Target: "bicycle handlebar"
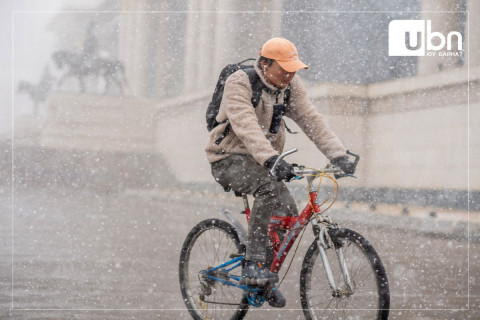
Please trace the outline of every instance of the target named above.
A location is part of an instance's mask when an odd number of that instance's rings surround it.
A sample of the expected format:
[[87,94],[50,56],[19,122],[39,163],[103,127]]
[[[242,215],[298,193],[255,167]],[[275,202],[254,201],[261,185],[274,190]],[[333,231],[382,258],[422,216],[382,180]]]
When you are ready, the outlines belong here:
[[321,170],[315,169],[306,168],[302,166],[294,167],[294,171],[297,176],[312,175],[317,175],[323,172],[324,173],[329,173],[337,175],[344,175],[344,172],[339,168],[333,165],[328,165],[325,169]]
[[[294,165],[294,171],[297,176],[312,175],[323,173],[329,173],[334,174],[337,179],[340,178],[349,176],[352,177],[356,177],[349,174],[345,174],[340,168],[332,164],[328,164],[325,168],[321,170],[313,169],[306,168],[303,166]],[[287,156],[298,151],[298,148],[293,148],[286,151],[279,156],[270,170],[270,175],[275,176],[277,166],[280,161]],[[355,157],[354,164],[355,169],[359,161],[360,156],[354,153],[347,149],[346,153],[351,156]]]

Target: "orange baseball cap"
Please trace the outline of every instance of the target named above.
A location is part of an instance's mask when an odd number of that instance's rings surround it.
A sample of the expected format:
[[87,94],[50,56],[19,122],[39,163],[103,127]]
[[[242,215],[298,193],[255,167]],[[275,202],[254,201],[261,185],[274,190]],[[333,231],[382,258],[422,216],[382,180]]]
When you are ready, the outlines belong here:
[[290,41],[284,38],[276,37],[271,39],[264,43],[259,53],[263,57],[275,60],[285,71],[290,72],[295,72],[301,69],[308,69],[308,66],[303,63],[300,59],[296,47]]

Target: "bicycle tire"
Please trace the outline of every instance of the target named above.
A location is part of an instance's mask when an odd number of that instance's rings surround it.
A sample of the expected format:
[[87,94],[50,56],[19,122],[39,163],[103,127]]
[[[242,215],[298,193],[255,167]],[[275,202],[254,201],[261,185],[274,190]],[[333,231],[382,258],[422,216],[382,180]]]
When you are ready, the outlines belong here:
[[[230,254],[244,254],[246,248],[240,241],[237,232],[231,224],[219,219],[208,219],[197,224],[187,236],[182,247],[179,266],[179,277],[182,296],[188,311],[195,320],[218,319],[231,319],[240,320],[246,315],[249,305],[246,295],[241,289],[222,284],[216,281],[202,279],[198,272],[217,265],[227,261]],[[205,294],[208,290],[212,291],[205,299]],[[213,255],[208,251],[213,249]],[[199,278],[193,279],[195,275]]]
[[[388,280],[385,269],[380,258],[373,247],[363,236],[352,230],[342,228],[340,229],[330,229],[329,234],[336,249],[341,246],[354,288],[354,294],[339,297],[335,297],[327,279],[316,241],[311,244],[304,258],[300,278],[300,294],[303,311],[306,319],[374,319],[381,320],[388,319],[390,300]],[[337,256],[334,248],[326,249],[328,258],[337,287],[344,282]]]

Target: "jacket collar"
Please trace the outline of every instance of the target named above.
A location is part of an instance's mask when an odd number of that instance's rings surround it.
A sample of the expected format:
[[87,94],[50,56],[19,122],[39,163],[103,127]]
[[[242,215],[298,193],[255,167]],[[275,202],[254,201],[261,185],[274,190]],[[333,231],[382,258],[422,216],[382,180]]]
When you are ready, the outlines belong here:
[[257,59],[254,64],[254,68],[258,75],[261,80],[262,81],[266,88],[268,88],[267,92],[269,92],[270,94],[274,94],[278,91],[282,92],[286,89],[281,89],[275,86],[266,80],[262,72],[259,67],[259,59]]

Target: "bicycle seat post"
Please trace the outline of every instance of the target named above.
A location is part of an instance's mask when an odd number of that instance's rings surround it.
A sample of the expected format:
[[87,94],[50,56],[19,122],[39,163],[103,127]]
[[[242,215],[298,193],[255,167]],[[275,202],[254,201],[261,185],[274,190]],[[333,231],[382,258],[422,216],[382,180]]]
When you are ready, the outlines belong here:
[[243,195],[243,200],[245,211],[250,210],[249,205],[248,198],[246,194]]

